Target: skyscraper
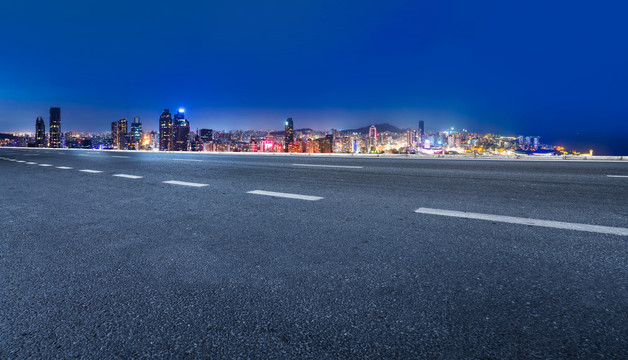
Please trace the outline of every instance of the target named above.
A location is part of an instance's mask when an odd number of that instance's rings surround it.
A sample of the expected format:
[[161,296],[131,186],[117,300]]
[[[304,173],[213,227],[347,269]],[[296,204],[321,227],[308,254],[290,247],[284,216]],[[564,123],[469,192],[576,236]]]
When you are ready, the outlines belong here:
[[36,122],[36,147],[42,148],[46,146],[45,139],[45,123],[42,117],[37,117]]
[[160,117],[159,122],[159,149],[162,151],[169,151],[173,150],[173,121],[168,109],[164,109]]
[[127,120],[124,118],[112,123],[112,140],[115,147],[120,150],[127,149],[128,147],[128,142],[127,133],[128,131]]
[[294,135],[293,122],[292,118],[288,118],[285,122],[285,142],[284,144],[285,148],[285,152],[289,152],[289,145],[293,143],[294,141]]
[[213,135],[212,137],[213,130],[211,129],[200,129],[200,138],[203,143],[207,143],[213,140]]
[[118,123],[119,122],[115,121],[111,123],[111,133],[112,145],[117,148],[118,144]]
[[174,118],[174,151],[188,151],[188,142],[190,130],[189,121],[185,117],[184,113],[184,109],[180,108]]
[[422,121],[419,121],[419,136],[421,136],[421,138],[424,134],[424,121],[420,120]]
[[138,150],[139,150],[141,145],[142,135],[142,125],[138,116],[135,116],[134,119],[133,123],[131,125],[131,135],[130,133],[131,138],[131,142],[137,151]]
[[49,109],[50,115],[49,121],[50,131],[49,129],[50,137],[50,143],[49,148],[60,148],[61,142],[60,118],[60,107],[52,107]]
[[377,146],[377,131],[375,125],[372,125],[369,129],[369,135],[367,139],[367,152],[370,152],[375,151],[375,147]]

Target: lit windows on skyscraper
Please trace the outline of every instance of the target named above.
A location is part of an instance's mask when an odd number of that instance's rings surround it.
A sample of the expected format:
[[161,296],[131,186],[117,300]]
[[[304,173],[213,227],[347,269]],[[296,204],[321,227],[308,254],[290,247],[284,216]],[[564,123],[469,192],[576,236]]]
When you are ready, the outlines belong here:
[[289,145],[293,143],[294,141],[294,135],[293,122],[292,118],[288,118],[285,122],[285,137],[284,142],[285,152],[289,152]]
[[184,114],[184,109],[180,108],[174,118],[174,151],[187,151],[188,149],[189,136],[190,128],[189,123]]
[[60,148],[61,144],[61,140],[60,117],[60,108],[56,107],[52,107],[49,109],[50,115],[50,131],[49,129],[50,135],[50,148]]
[[45,137],[45,123],[42,117],[37,117],[36,122],[36,147],[42,148],[46,146]]
[[173,146],[173,121],[168,109],[164,109],[160,117],[159,122],[159,149],[162,151],[172,151],[174,147]]

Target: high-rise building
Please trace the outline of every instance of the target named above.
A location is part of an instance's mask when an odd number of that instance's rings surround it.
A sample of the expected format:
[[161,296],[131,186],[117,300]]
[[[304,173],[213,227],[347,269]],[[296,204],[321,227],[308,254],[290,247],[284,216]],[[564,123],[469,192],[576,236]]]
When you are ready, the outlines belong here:
[[143,132],[142,129],[142,125],[138,116],[135,116],[134,119],[133,123],[131,125],[131,131],[130,138],[131,142],[137,151],[138,149],[139,151],[141,144]]
[[162,151],[171,151],[174,149],[173,144],[173,121],[168,109],[164,109],[160,117],[159,122],[159,149]]
[[213,130],[211,129],[200,129],[200,138],[203,143],[207,143],[213,140]]
[[184,114],[184,109],[180,108],[174,118],[174,151],[187,151],[188,147],[190,128],[189,123]]
[[289,152],[289,145],[293,143],[294,143],[294,135],[293,122],[292,118],[288,118],[285,122],[285,138],[284,140],[285,152]]
[[369,129],[369,138],[376,138],[377,136],[377,131],[375,125],[372,125]]
[[118,123],[119,122],[115,121],[111,123],[111,133],[112,145],[116,147],[118,146]]
[[424,134],[424,121],[420,120],[422,121],[419,121],[419,135],[421,138]]
[[375,125],[372,125],[369,129],[369,135],[367,139],[367,151],[369,152],[374,151],[376,146],[377,146],[377,131]]
[[49,109],[50,115],[49,121],[50,131],[49,129],[50,137],[50,141],[49,148],[60,148],[61,144],[61,140],[60,117],[60,107],[52,107]]
[[45,123],[42,117],[37,117],[36,122],[36,140],[35,138],[36,147],[42,148],[46,146],[45,137]]
[[112,123],[112,141],[114,146],[119,150],[123,150],[128,148],[128,136],[127,138],[128,128],[127,119],[124,118]]

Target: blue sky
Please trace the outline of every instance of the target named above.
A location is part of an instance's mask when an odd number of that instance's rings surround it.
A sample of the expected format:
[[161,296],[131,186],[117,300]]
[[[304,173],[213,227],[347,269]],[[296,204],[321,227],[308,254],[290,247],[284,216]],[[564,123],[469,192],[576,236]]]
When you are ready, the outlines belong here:
[[611,142],[618,134],[628,136],[628,23],[625,19],[628,7],[625,2],[531,1],[316,1],[232,1],[125,2],[26,1],[1,3],[0,33],[0,131],[33,131],[36,116],[47,118],[48,106],[62,107],[62,130],[107,130],[112,120],[139,115],[146,129],[156,129],[161,109],[185,107],[192,127],[279,129],[286,117],[293,117],[296,128],[347,128],[382,122],[414,127],[422,119],[430,131],[452,127],[512,134],[544,135],[547,139],[591,134]]

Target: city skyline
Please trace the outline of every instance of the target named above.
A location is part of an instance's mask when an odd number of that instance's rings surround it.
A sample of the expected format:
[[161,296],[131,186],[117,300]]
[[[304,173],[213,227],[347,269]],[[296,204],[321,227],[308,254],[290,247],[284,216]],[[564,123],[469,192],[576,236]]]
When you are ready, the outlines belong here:
[[[532,131],[528,133],[508,131],[497,131],[493,129],[443,125],[440,121],[433,125],[429,120],[427,128],[425,128],[425,120],[409,120],[399,121],[405,124],[400,126],[399,122],[374,119],[376,120],[367,123],[362,118],[353,122],[354,126],[342,128],[333,124],[326,128],[308,126],[299,122],[295,130],[304,129],[311,129],[315,131],[328,132],[334,129],[341,131],[353,128],[367,127],[374,124],[390,124],[401,129],[412,129],[432,133],[445,132],[451,129],[464,130],[478,134],[497,134],[501,136],[510,137],[532,136],[542,138],[544,144],[551,144],[575,151],[586,153],[592,150],[599,155],[619,155],[628,154],[628,144],[625,140],[626,135],[621,132],[609,132],[603,139],[588,132],[578,133],[574,135],[564,134],[544,134],[539,131]],[[267,128],[260,127],[223,129],[213,126],[211,121],[204,121],[194,118],[194,123],[191,127],[186,115],[185,117],[187,135],[195,129],[210,129],[214,132],[220,132],[229,133],[235,131],[267,131],[271,132],[280,131],[284,124],[276,118],[272,119],[274,124]],[[123,133],[130,135],[137,132],[138,127],[147,133],[154,131],[159,133],[161,120],[153,121],[144,121],[144,126],[139,120],[140,116],[135,115],[125,117],[112,123],[111,129],[114,129],[113,124],[131,117],[135,120],[131,125],[137,127],[129,133],[128,129]],[[74,127],[75,122],[69,121],[70,126],[64,114],[64,130],[75,133],[103,133],[109,131],[108,126],[102,126],[96,130],[84,130]],[[174,149],[174,135],[177,128],[175,119],[171,118],[170,130],[173,137],[172,149]],[[33,134],[32,128],[24,131],[4,131],[0,128],[0,133]],[[185,108],[177,107],[174,116],[181,115]],[[133,138],[127,137],[126,142],[133,142]],[[48,109],[61,109],[55,106]],[[614,141],[604,142],[610,138]],[[38,115],[36,119],[42,118]],[[136,147],[140,146],[136,143]]]
[[593,155],[593,148],[584,151],[542,141],[539,135],[506,136],[489,133],[483,134],[465,129],[452,128],[438,131],[425,131],[425,121],[419,120],[416,128],[399,128],[387,123],[352,129],[331,129],[322,131],[308,128],[295,129],[292,117],[286,118],[283,131],[261,130],[245,130],[225,131],[203,128],[192,131],[184,109],[180,107],[173,116],[168,109],[164,109],[159,119],[159,131],[144,131],[139,116],[134,116],[130,131],[126,118],[111,122],[111,132],[85,133],[73,131],[60,132],[60,107],[50,107],[50,131],[46,138],[45,123],[41,117],[37,117],[35,123],[35,134],[10,134],[0,133],[0,146],[98,149],[212,152],[257,152],[324,153],[426,154],[431,155],[447,154],[470,155]]
[[[625,103],[628,51],[620,45],[627,26],[619,14],[625,13],[625,5],[616,3],[591,7],[580,4],[528,2],[522,4],[452,2],[447,4],[396,1],[339,4],[278,2],[271,4],[190,3],[176,8],[177,17],[187,20],[178,27],[154,27],[154,19],[171,17],[174,9],[159,3],[148,6],[115,2],[95,12],[84,4],[60,7],[45,2],[4,4],[2,9],[7,18],[0,28],[11,35],[0,40],[3,48],[12,49],[11,55],[0,59],[0,132],[30,132],[30,122],[50,106],[62,107],[66,126],[77,131],[104,131],[111,122],[121,118],[155,119],[165,103],[183,107],[200,126],[226,130],[275,128],[277,119],[296,118],[302,126],[316,129],[357,127],[372,123],[391,123],[401,127],[412,127],[417,120],[424,120],[434,129],[454,127],[506,134],[535,133],[545,138],[585,143],[590,136],[613,149],[621,149],[622,135],[628,134],[628,107]],[[157,130],[153,120],[145,122],[145,130]]]

